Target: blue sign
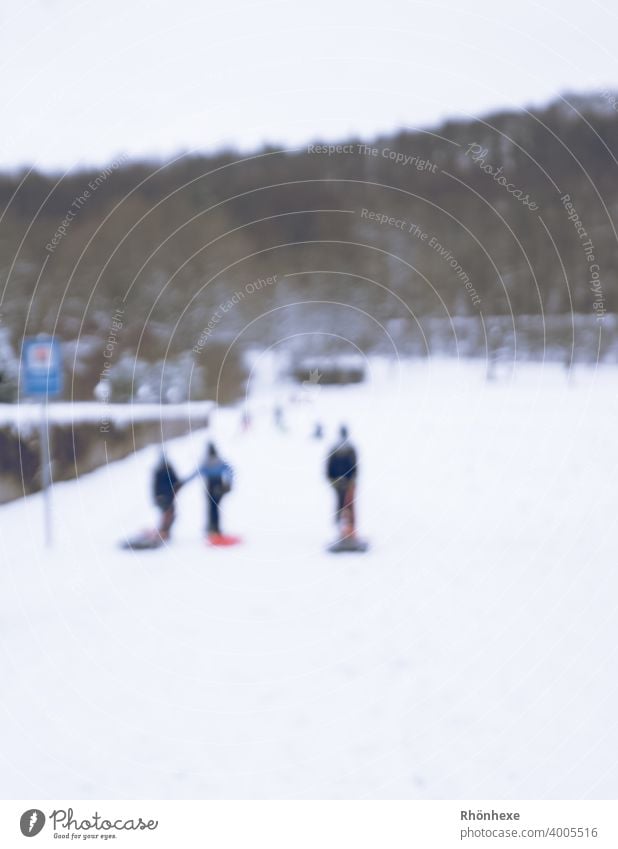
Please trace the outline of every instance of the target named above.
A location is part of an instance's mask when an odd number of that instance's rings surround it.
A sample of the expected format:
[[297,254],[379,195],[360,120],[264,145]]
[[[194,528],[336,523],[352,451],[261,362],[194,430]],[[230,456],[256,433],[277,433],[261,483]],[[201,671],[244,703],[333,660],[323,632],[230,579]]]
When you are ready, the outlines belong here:
[[48,397],[60,395],[62,391],[63,379],[61,346],[53,337],[41,336],[28,338],[24,340],[22,351],[22,392],[27,395]]

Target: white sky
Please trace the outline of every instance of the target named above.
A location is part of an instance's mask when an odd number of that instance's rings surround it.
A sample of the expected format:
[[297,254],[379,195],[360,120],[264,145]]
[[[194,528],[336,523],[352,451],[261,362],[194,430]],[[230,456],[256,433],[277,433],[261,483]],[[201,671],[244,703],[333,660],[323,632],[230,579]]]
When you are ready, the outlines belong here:
[[0,169],[35,163],[45,170],[108,162],[120,154],[169,156],[180,150],[213,150],[227,143],[240,150],[252,150],[264,141],[290,148],[317,139],[339,139],[355,134],[365,137],[400,127],[432,127],[445,117],[483,114],[492,109],[543,103],[562,93],[594,90],[618,84],[615,42],[618,31],[618,6],[594,0],[473,0],[425,0],[267,0],[33,0],[0,0]]

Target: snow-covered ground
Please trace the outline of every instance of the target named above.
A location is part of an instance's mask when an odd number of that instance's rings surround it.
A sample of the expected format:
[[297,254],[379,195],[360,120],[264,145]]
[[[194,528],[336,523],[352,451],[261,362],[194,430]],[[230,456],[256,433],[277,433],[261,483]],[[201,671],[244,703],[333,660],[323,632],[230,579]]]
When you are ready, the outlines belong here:
[[[207,416],[213,407],[212,402],[203,401],[199,402],[172,404],[136,403],[74,402],[51,402],[46,409],[46,415],[50,423],[70,423],[99,422],[103,420],[109,420],[119,424],[142,421],[172,419],[194,419],[200,416]],[[41,414],[40,403],[35,400],[24,400],[17,404],[0,404],[0,425],[16,425],[22,430],[29,426],[36,427],[39,423]]]
[[[254,427],[244,435],[239,428],[240,411],[218,411],[211,432],[236,470],[236,487],[225,503],[224,529],[242,534],[246,543],[232,550],[207,549],[200,538],[205,503],[197,480],[180,493],[175,539],[165,551],[122,553],[115,542],[153,521],[148,488],[154,448],[54,489],[55,547],[50,553],[41,547],[41,497],[37,496],[0,508],[1,671],[0,798],[572,798],[615,798],[618,791],[617,556],[618,368],[580,370],[569,384],[559,367],[526,366],[496,382],[486,383],[482,363],[431,361],[408,366],[373,361],[368,384],[346,388],[307,388],[303,402],[286,406],[288,432],[277,432],[272,423],[273,392],[253,395]],[[323,545],[332,538],[332,496],[322,477],[325,451],[340,421],[347,421],[360,452],[359,518],[373,549],[366,555],[326,555]],[[170,455],[183,475],[191,471],[209,434],[202,431],[169,444]],[[316,418],[326,424],[326,443],[309,438]]]

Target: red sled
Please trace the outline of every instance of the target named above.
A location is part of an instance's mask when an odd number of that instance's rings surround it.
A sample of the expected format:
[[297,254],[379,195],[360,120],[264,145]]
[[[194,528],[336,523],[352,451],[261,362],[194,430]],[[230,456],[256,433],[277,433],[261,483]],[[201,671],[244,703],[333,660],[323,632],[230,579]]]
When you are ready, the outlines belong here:
[[239,544],[243,541],[239,536],[224,534],[218,534],[215,533],[207,535],[206,540],[207,544],[214,546],[231,546]]

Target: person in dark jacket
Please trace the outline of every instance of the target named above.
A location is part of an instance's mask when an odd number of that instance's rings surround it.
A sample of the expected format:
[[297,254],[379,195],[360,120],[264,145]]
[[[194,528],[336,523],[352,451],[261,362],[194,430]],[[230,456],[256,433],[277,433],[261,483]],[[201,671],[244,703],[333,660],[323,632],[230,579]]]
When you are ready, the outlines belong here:
[[188,480],[200,475],[205,485],[207,502],[207,523],[206,532],[211,537],[221,537],[220,518],[220,504],[223,496],[231,490],[233,479],[233,470],[228,463],[221,459],[214,444],[210,442],[207,446],[206,456],[199,468]]
[[172,526],[176,518],[175,507],[175,500],[177,492],[182,484],[173,467],[166,457],[164,452],[162,452],[154,472],[153,481],[153,495],[154,501],[161,513],[158,529],[159,534],[163,540],[169,539]]
[[336,494],[336,521],[340,524],[345,520],[346,524],[353,530],[355,523],[354,498],[357,473],[357,453],[350,441],[347,427],[341,426],[339,434],[339,440],[329,454],[327,461],[326,475]]

